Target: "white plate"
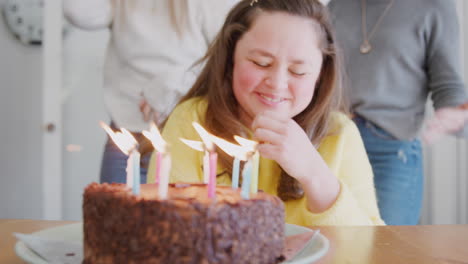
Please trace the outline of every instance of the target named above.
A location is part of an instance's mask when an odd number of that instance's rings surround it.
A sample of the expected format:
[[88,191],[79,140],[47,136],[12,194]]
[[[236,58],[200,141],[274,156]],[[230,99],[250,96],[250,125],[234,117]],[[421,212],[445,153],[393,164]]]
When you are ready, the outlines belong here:
[[[329,242],[327,238],[321,234],[318,234],[313,241],[309,241],[302,251],[293,259],[282,263],[287,264],[309,264],[321,258],[328,250],[329,246]],[[83,238],[82,227],[82,223],[78,223],[41,230],[32,234],[47,238],[54,239],[58,239],[82,242]],[[32,251],[22,242],[18,241],[15,247],[16,254],[21,258],[28,263],[37,264],[48,264],[45,260]],[[290,224],[286,224],[286,236],[299,234],[312,231],[304,227]]]
[[[52,239],[64,240],[82,242],[83,240],[82,223],[75,223],[77,224],[72,224],[46,229],[33,233],[32,234],[42,237]],[[22,241],[18,241],[15,246],[15,250],[17,255],[21,258],[28,263],[35,264],[49,264],[45,260],[27,247]]]
[[[329,247],[329,242],[327,238],[320,233],[312,240],[308,242],[306,246],[291,260],[283,263],[286,264],[309,264],[314,262],[321,258],[328,251]],[[285,228],[285,232],[286,236],[294,235],[307,232],[311,232],[311,230],[307,228],[301,226],[290,224],[286,224]]]

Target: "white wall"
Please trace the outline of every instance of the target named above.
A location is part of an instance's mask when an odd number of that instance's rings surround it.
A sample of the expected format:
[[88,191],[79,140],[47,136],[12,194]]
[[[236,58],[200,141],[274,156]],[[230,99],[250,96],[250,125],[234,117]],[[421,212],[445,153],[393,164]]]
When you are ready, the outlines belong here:
[[[42,81],[43,65],[42,54],[43,50],[41,46],[28,46],[21,43],[8,32],[3,19],[0,19],[0,85],[1,89],[0,108],[0,218],[44,218],[42,175],[42,138],[43,128]],[[98,124],[98,120],[109,121],[104,109],[102,97],[102,65],[108,37],[108,31],[87,32],[71,28],[64,39],[63,48],[63,87],[62,124],[63,130],[62,141],[63,164],[62,187],[63,199],[62,218],[68,220],[81,220],[81,211],[82,191],[89,182],[98,180],[98,176],[105,134]],[[69,146],[78,147],[78,151],[68,151]]]
[[3,19],[0,19],[0,155],[0,218],[41,218],[42,211],[41,173],[42,169],[41,162],[42,144],[41,113],[42,108],[41,97],[42,51],[40,47],[25,46],[18,41],[8,32]]
[[[108,118],[104,108],[102,86],[102,70],[106,46],[109,35],[107,30],[87,32],[72,27],[64,42],[64,87],[65,93],[63,108],[63,154],[63,194],[63,218],[67,220],[81,220],[81,213],[82,193],[86,185],[93,181],[98,181],[103,147],[105,140],[105,133],[98,123],[101,120],[107,122]],[[68,151],[68,147],[78,147],[79,151]]]

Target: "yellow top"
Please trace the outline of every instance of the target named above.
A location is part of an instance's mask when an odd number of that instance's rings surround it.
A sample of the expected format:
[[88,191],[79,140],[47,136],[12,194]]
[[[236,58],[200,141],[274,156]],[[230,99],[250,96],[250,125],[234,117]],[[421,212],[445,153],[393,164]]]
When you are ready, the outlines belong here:
[[[384,223],[380,216],[377,205],[373,180],[373,174],[359,132],[353,122],[345,114],[335,113],[332,118],[333,134],[324,138],[317,150],[339,180],[341,188],[340,194],[334,204],[327,210],[319,214],[313,214],[307,210],[305,197],[300,199],[285,202],[285,214],[287,223],[305,226],[326,225],[383,225]],[[177,106],[171,115],[163,130],[162,135],[170,145],[170,152],[172,159],[172,166],[170,182],[201,182],[203,178],[202,166],[203,162],[203,152],[191,149],[178,139],[181,138],[202,141],[192,125],[193,120],[203,125],[207,102],[200,98],[193,98]],[[260,157],[258,188],[270,194],[276,195],[281,169],[275,161]],[[217,177],[217,185],[231,185],[231,178],[228,172]],[[152,157],[148,172],[148,182],[154,182],[155,169],[154,159]],[[218,174],[222,173],[225,169],[218,167]]]

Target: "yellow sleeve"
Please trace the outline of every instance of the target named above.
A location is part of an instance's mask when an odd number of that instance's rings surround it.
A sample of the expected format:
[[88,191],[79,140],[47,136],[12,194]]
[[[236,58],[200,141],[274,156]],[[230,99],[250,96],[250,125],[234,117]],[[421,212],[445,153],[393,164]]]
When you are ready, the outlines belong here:
[[334,119],[338,125],[335,133],[325,139],[320,146],[319,151],[325,161],[339,180],[341,189],[338,197],[334,204],[324,212],[317,214],[308,213],[310,220],[313,225],[383,225],[385,224],[381,218],[378,210],[372,171],[362,139],[356,126],[350,119],[341,114],[337,114]]
[[[183,143],[180,138],[199,141],[201,140],[192,125],[193,121],[201,123],[200,117],[206,110],[206,105],[204,101],[199,98],[193,98],[177,106],[171,114],[162,132],[162,135],[169,145],[169,149],[172,160],[172,165],[170,177],[170,182],[185,182],[189,183],[202,181],[202,163],[203,153],[199,151],[192,149]],[[154,152],[150,161],[147,178],[149,183],[153,183],[155,178],[155,171]]]

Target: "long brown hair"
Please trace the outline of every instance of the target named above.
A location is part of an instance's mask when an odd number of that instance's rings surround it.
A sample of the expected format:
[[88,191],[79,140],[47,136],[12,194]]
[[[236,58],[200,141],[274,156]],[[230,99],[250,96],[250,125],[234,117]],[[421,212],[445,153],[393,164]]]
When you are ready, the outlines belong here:
[[[330,116],[333,111],[347,112],[343,98],[341,61],[335,41],[335,37],[327,9],[317,0],[245,0],[238,3],[229,13],[222,28],[202,60],[206,62],[202,71],[192,88],[181,100],[182,102],[194,97],[202,96],[206,99],[208,104],[203,126],[213,134],[232,141],[234,135],[245,135],[250,133],[248,128],[241,123],[239,115],[239,105],[233,93],[232,84],[234,51],[237,43],[244,33],[248,31],[259,14],[263,12],[281,12],[310,19],[316,22],[317,32],[321,38],[319,45],[323,55],[322,69],[316,85],[313,98],[309,105],[298,115],[293,118],[305,131],[316,147],[329,132],[329,124]],[[301,198],[304,194],[300,184],[293,178],[282,171],[278,188],[278,195],[284,200]],[[220,157],[220,162],[228,171],[232,171],[232,158],[223,153],[219,153]]]

